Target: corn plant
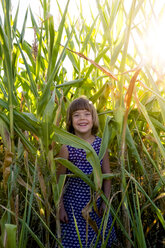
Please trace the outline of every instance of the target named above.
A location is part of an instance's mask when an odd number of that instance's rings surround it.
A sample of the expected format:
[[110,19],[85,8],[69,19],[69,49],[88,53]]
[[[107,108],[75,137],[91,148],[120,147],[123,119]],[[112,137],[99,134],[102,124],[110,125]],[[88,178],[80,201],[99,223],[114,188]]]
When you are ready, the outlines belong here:
[[[58,29],[55,29],[53,16],[51,14],[51,1],[40,0],[43,12],[38,25],[31,8],[27,9],[23,23],[21,33],[16,26],[19,13],[19,5],[14,18],[11,14],[11,0],[2,0],[1,4],[5,20],[0,19],[0,117],[0,139],[1,149],[0,153],[1,167],[2,190],[0,190],[1,204],[0,212],[3,216],[0,221],[1,229],[0,243],[2,247],[10,247],[10,241],[4,237],[11,236],[18,247],[32,247],[36,244],[40,247],[51,247],[56,244],[61,248],[60,237],[60,225],[58,213],[60,196],[67,176],[62,176],[57,184],[56,177],[56,167],[59,162],[71,170],[73,174],[80,177],[95,191],[99,192],[112,213],[118,236],[124,247],[151,247],[162,243],[155,235],[155,245],[150,238],[158,226],[158,233],[162,233],[165,227],[164,214],[164,195],[163,191],[165,182],[164,169],[165,152],[164,147],[164,122],[165,118],[164,103],[164,93],[160,86],[164,81],[164,77],[160,77],[150,65],[143,62],[143,57],[136,41],[135,34],[141,37],[147,26],[147,19],[155,15],[154,10],[155,1],[131,0],[129,8],[126,2],[117,0],[105,1],[96,0],[97,13],[93,13],[91,7],[91,23],[87,23],[83,15],[82,8],[80,0],[80,18],[73,20],[68,10],[72,1],[67,1],[64,11],[62,11],[60,0],[57,4],[61,18]],[[71,101],[81,95],[86,95],[94,104],[98,112],[100,124],[99,136],[103,136],[99,158],[90,146],[65,130],[66,109]],[[88,159],[93,167],[93,177],[89,178],[68,161],[58,158],[58,154],[61,144],[71,144],[86,149]],[[99,162],[108,146],[110,157],[110,163],[113,173],[105,176],[100,171]],[[101,190],[103,178],[112,178],[112,205],[108,202]],[[25,36],[28,14],[31,18],[31,22],[34,33],[34,42],[30,45]],[[72,68],[72,80],[68,82],[66,59],[67,57]],[[106,239],[101,247],[106,247]],[[134,50],[130,49],[132,41]],[[161,8],[160,15],[165,10]]]

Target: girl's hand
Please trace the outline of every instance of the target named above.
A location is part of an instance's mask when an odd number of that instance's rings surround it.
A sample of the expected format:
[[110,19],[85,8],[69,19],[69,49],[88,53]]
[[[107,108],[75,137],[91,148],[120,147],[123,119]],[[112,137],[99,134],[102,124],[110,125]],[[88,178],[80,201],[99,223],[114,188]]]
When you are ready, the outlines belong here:
[[63,205],[62,207],[61,205],[59,213],[60,217],[60,221],[67,224],[69,220],[68,221],[68,216]]
[[103,215],[106,208],[106,205],[104,201],[102,201],[99,211],[100,216],[104,216]]

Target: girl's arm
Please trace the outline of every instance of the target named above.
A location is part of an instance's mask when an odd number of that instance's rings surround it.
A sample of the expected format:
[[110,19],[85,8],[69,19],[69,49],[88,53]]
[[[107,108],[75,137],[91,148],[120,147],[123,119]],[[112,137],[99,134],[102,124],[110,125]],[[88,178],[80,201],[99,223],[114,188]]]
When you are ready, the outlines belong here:
[[[68,159],[69,155],[68,150],[66,145],[62,145],[62,146],[59,153],[59,157],[66,159]],[[57,170],[57,177],[58,179],[61,174],[66,174],[66,167],[62,166],[64,165],[59,164]]]
[[[103,174],[110,173],[110,169],[109,158],[108,151],[106,151],[104,157],[103,156],[102,168],[102,172]],[[104,193],[108,200],[110,199],[111,185],[111,181],[108,179],[104,179],[103,182],[103,188],[102,188]],[[100,214],[102,215],[105,209],[106,205],[104,201],[103,201],[100,208]]]
[[[60,209],[59,208],[60,221],[61,221],[65,223],[68,223],[68,216],[65,210],[63,202],[63,193],[60,200],[60,207],[59,205]],[[67,145],[63,145],[60,150],[59,155],[59,157],[66,159],[68,159],[69,156],[67,147],[65,146]],[[57,179],[59,179],[59,176],[62,174],[66,174],[66,167],[64,167],[64,166],[60,164],[58,167],[57,172]]]

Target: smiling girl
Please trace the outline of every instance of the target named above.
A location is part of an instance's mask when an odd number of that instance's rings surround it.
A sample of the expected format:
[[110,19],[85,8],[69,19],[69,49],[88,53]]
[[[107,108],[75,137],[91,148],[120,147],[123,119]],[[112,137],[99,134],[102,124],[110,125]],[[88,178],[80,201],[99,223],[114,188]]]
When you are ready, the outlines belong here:
[[[82,211],[87,204],[91,198],[91,193],[90,188],[81,178],[70,177],[67,181],[62,198],[60,204],[60,215],[62,235],[62,243],[64,248],[79,248],[80,246],[78,237],[75,225],[74,218],[75,216],[78,227],[83,248],[87,247],[92,247],[92,244],[95,244],[96,239],[97,235],[90,225],[88,225],[88,236],[86,240],[86,221],[82,215]],[[67,131],[74,134],[80,138],[86,141],[91,145],[98,155],[100,150],[101,140],[96,134],[98,130],[99,125],[98,118],[96,110],[91,102],[84,97],[80,97],[72,102],[69,107],[67,113]],[[75,148],[70,145],[63,145],[60,151],[59,156],[63,158],[67,159],[80,169],[86,174],[90,175],[92,173],[93,169],[91,165],[86,158],[86,152],[82,149]],[[102,220],[102,216],[105,209],[105,203],[99,198],[97,202],[98,207],[99,211],[99,217],[93,209],[90,215],[91,219],[97,224],[98,230]],[[107,150],[104,156],[100,163],[102,173],[110,173],[109,158]],[[111,185],[110,180],[103,180],[103,191],[108,200],[110,197],[110,191]],[[116,240],[116,236],[115,231],[113,226],[110,236],[107,247],[110,247],[112,243]],[[112,218],[109,214],[109,218],[106,232],[104,233],[107,235],[112,223]],[[60,173],[65,174],[72,173],[61,165],[60,168]],[[98,243],[97,248],[101,247],[101,239]]]

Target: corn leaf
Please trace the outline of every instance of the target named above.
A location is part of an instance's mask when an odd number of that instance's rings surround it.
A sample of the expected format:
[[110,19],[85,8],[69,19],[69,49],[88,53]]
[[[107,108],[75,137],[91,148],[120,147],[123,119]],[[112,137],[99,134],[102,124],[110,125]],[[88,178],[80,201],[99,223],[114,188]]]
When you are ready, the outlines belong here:
[[93,168],[94,180],[95,186],[97,192],[100,188],[101,190],[102,182],[102,176],[100,164],[99,159],[95,151],[90,144],[83,140],[79,138],[74,135],[67,132],[57,127],[54,127],[55,132],[55,136],[58,141],[63,144],[70,145],[71,143],[74,147],[83,149],[86,151],[87,159],[90,163]]

